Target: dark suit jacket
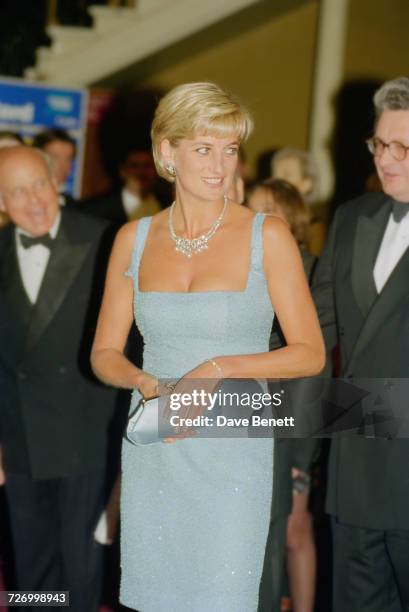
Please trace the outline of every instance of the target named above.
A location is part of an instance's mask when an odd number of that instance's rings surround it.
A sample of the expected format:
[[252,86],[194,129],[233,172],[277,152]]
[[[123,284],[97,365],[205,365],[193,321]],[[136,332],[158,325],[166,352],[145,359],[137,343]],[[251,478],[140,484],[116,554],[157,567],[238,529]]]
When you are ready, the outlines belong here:
[[29,473],[36,479],[50,478],[81,474],[104,465],[106,456],[107,430],[114,406],[115,392],[99,384],[91,373],[89,358],[106,264],[100,254],[108,255],[108,249],[104,243],[105,223],[63,208],[60,226],[36,304],[31,306],[24,290],[18,266],[15,242],[15,231],[12,223],[0,230],[0,414],[5,467],[7,471]]
[[77,204],[80,211],[90,215],[105,219],[111,223],[117,228],[119,227],[128,221],[122,201],[121,191],[116,191],[106,195],[82,201]]
[[[121,191],[116,191],[108,194],[87,200],[78,203],[78,211],[107,220],[117,229],[122,225],[128,221],[128,219],[123,204]],[[138,210],[138,218],[152,215],[159,211],[160,207],[154,196],[142,201]]]
[[[290,514],[292,507],[292,485],[291,468],[295,467],[305,472],[309,471],[315,456],[318,452],[319,440],[312,438],[284,438],[277,437],[275,440],[273,490],[272,521],[280,516]],[[279,322],[275,318],[270,338],[270,351],[285,346],[285,340]],[[311,283],[316,265],[317,258],[302,248],[301,254],[308,282]],[[288,386],[291,391],[291,385],[298,383],[293,380]]]
[[61,192],[63,193],[59,193],[60,205],[75,209],[78,204],[78,200],[73,197],[72,195],[67,192]]
[[[326,246],[318,264],[314,280],[313,292],[328,351],[339,342],[343,377],[360,378],[409,377],[408,341],[409,337],[409,249],[404,253],[380,294],[377,293],[373,277],[374,265],[393,204],[392,200],[383,193],[365,195],[339,208],[334,219]],[[377,529],[409,528],[409,440],[370,439],[344,436],[333,439],[329,465],[327,507],[329,512],[347,524]]]

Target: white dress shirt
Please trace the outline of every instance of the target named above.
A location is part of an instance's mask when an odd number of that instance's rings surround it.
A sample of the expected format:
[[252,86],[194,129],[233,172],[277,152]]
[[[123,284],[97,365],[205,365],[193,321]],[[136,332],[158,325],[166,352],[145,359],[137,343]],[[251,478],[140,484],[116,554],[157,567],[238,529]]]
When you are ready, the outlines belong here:
[[135,195],[125,188],[123,188],[121,194],[123,206],[127,217],[129,220],[133,219],[136,215],[137,211],[141,204],[141,198]]
[[380,293],[394,269],[409,245],[409,203],[407,213],[398,221],[395,219],[393,214],[391,213],[382,241],[377,257],[373,272],[375,283],[378,293]]
[[[15,235],[18,262],[23,285],[30,301],[33,305],[36,303],[49,259],[50,255],[50,248],[40,244],[28,248],[24,248],[21,244],[20,237],[21,233],[28,236],[32,236],[20,228],[16,228]],[[55,221],[49,232],[51,238],[55,238],[58,231],[61,219],[61,213],[58,213]]]

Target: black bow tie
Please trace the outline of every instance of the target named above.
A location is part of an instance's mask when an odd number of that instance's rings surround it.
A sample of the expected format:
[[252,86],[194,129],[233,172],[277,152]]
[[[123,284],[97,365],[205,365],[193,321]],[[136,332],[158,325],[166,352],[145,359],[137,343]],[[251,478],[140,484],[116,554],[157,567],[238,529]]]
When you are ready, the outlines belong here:
[[36,237],[32,237],[24,234],[20,234],[20,240],[21,244],[24,249],[28,249],[32,247],[40,244],[50,249],[51,249],[54,242],[49,233],[42,236]]
[[409,204],[394,201],[396,202],[393,203],[392,214],[395,221],[395,222],[399,223],[406,215],[409,211]]

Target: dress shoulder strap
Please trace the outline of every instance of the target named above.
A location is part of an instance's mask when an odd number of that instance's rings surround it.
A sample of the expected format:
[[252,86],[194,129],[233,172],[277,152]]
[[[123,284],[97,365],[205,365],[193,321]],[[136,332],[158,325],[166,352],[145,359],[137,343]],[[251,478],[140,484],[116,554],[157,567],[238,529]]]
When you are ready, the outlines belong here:
[[151,223],[152,217],[143,217],[138,221],[130,265],[128,269],[125,273],[125,276],[133,278],[136,283],[137,281],[140,262],[144,249],[149,229]]
[[252,236],[251,259],[251,269],[256,271],[263,272],[263,225],[265,217],[265,214],[257,212],[253,220]]

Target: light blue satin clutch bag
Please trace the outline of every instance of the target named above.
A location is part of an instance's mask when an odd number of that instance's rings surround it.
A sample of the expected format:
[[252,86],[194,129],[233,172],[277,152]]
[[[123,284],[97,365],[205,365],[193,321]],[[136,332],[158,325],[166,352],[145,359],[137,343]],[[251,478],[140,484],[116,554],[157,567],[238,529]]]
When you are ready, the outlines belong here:
[[[163,411],[166,401],[166,397],[157,397],[149,400],[141,399],[132,413],[130,414],[126,430],[126,438],[135,445],[146,445],[161,442],[167,437],[173,437],[177,433],[177,427],[172,426],[168,418],[163,418]],[[223,381],[222,392],[237,392],[249,394],[267,390],[258,381],[250,379],[235,379]],[[203,427],[194,428],[196,437],[241,437],[249,435],[246,428],[238,428],[234,431],[220,427],[212,427],[208,428]],[[224,412],[229,416],[235,417],[240,416],[249,416],[251,409],[247,407],[237,407],[228,415],[228,408],[216,404],[210,416],[215,416]],[[160,405],[160,401],[165,402]]]
[[129,418],[126,431],[126,436],[129,441],[136,445],[144,445],[162,442],[163,434],[159,437],[159,397],[148,400],[141,399],[136,408]]

